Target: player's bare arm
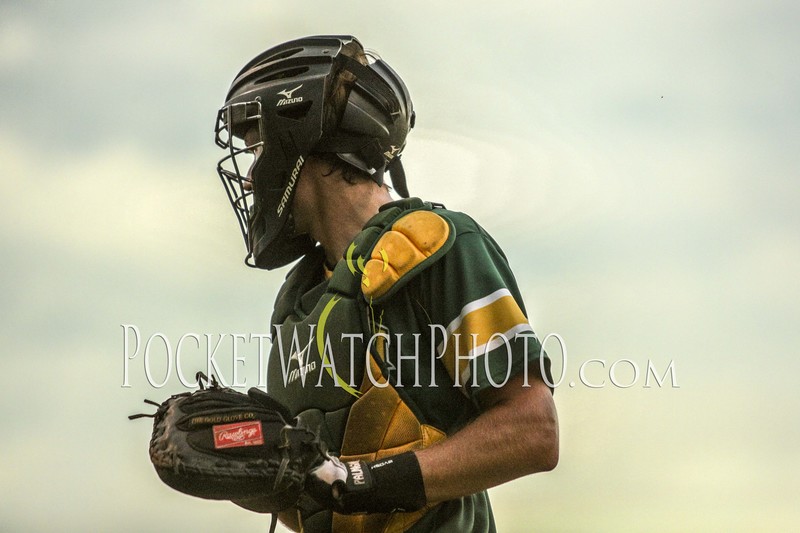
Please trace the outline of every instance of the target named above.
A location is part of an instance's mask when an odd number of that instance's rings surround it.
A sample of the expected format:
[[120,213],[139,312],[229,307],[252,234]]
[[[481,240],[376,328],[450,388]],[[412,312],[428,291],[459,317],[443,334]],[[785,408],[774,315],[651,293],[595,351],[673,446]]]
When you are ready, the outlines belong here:
[[523,387],[523,375],[517,375],[501,388],[487,390],[482,397],[486,410],[466,427],[443,442],[417,452],[424,481],[426,497],[429,503],[433,503],[458,498],[490,488],[526,475],[552,470],[558,463],[559,449],[558,420],[550,389],[539,377],[531,377],[529,387]]

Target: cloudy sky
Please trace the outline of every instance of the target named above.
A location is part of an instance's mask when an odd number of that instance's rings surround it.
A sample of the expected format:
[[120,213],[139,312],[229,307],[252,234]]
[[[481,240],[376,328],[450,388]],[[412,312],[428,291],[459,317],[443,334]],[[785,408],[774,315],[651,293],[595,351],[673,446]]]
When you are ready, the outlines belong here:
[[[800,302],[800,187],[799,10],[795,2],[476,2],[289,2],[0,2],[0,248],[2,254],[0,522],[7,531],[264,531],[267,519],[227,504],[196,500],[161,485],[147,460],[148,421],[127,422],[126,415],[147,409],[141,399],[159,400],[182,389],[175,374],[158,390],[148,380],[147,371],[160,382],[167,367],[162,351],[147,368],[142,352],[126,362],[125,325],[136,325],[145,341],[160,332],[174,344],[186,332],[223,338],[219,365],[232,377],[231,333],[264,332],[281,274],[248,270],[242,263],[243,243],[213,167],[221,155],[213,144],[213,121],[232,77],[248,59],[274,43],[314,33],[353,33],[392,64],[410,87],[418,117],[404,157],[412,193],[473,214],[504,246],[520,284],[532,324],[540,336],[555,332],[565,340],[565,357],[552,350],[565,376],[555,395],[562,429],[561,463],[555,472],[518,480],[491,491],[500,532],[787,530],[800,522],[796,501],[800,463],[800,397],[797,393]],[[249,386],[259,379],[252,344],[239,373]],[[661,377],[671,364],[674,378],[660,386],[644,378],[649,364]],[[205,364],[203,350],[189,352],[184,367]]]

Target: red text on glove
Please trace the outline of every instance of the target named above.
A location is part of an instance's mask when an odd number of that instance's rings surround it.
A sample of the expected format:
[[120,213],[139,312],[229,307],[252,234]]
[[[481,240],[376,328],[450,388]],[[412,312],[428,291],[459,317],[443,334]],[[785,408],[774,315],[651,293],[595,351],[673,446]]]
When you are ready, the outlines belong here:
[[261,421],[251,421],[245,422],[213,426],[214,440],[215,449],[260,445],[264,444]]

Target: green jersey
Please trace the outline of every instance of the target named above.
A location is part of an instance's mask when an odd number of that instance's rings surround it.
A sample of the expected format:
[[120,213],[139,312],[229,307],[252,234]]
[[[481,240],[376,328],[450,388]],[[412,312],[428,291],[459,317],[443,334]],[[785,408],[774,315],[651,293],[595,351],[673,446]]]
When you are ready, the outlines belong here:
[[[309,254],[290,274],[278,297],[273,322],[281,354],[273,347],[269,367],[268,391],[288,405],[294,414],[319,423],[330,448],[343,456],[373,459],[424,446],[454,433],[480,415],[485,391],[502,386],[514,375],[544,372],[550,383],[549,362],[529,324],[519,290],[504,253],[486,231],[466,215],[411,199],[387,204],[355,239],[343,260],[327,276],[322,253]],[[491,532],[496,530],[486,491],[444,503],[407,518],[359,523],[363,531],[458,531]],[[341,531],[356,527],[344,517],[332,518],[302,508],[304,532]],[[402,411],[389,411],[379,417],[386,405],[401,404]],[[295,368],[290,358],[300,359]]]

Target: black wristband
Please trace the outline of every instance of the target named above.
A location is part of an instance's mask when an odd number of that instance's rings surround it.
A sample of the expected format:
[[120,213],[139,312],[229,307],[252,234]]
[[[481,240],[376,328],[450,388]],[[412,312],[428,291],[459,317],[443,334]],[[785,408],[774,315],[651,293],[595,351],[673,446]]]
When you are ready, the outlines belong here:
[[349,461],[345,463],[348,473],[346,482],[334,487],[334,496],[339,503],[343,512],[347,513],[368,512],[416,511],[425,506],[426,500],[423,481],[419,463],[414,452],[408,452],[369,463],[362,461]]

